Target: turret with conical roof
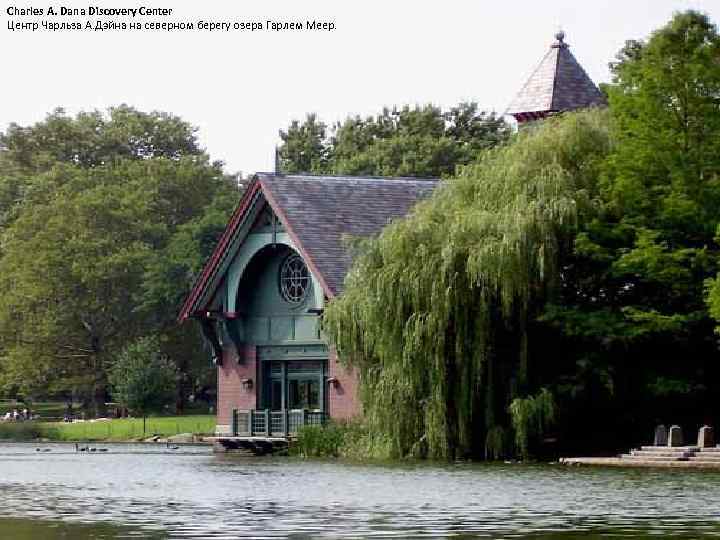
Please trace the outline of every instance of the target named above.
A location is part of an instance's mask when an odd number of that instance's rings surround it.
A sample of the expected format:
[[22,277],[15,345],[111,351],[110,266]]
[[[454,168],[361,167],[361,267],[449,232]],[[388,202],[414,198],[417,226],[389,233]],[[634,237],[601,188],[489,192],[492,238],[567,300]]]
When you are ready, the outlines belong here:
[[506,114],[511,115],[520,123],[544,118],[551,114],[607,104],[605,98],[569,50],[569,46],[564,40],[566,35],[561,31],[555,35],[556,40],[545,55],[538,66],[508,107]]

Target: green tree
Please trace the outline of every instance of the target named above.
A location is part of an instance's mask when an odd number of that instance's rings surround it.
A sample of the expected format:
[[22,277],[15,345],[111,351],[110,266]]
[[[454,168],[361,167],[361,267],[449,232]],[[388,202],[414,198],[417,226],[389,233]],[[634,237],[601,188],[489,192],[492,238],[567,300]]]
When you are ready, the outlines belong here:
[[316,114],[308,114],[304,122],[292,121],[287,131],[280,130],[280,135],[282,142],[279,152],[280,170],[285,173],[310,173],[321,174],[327,172],[328,150],[326,142],[326,125],[317,119]]
[[[0,133],[0,227],[17,215],[23,202],[37,196],[48,196],[57,186],[45,175],[59,164],[74,165],[81,168],[108,166],[119,160],[147,160],[157,158],[172,160],[195,156],[203,160],[207,159],[197,140],[196,129],[176,116],[161,112],[144,113],[126,105],[110,108],[106,115],[100,111],[82,112],[73,117],[67,115],[63,109],[56,109],[42,121],[30,126],[22,126],[12,123],[4,133]],[[214,164],[219,170],[220,164]]]
[[[124,161],[90,170],[65,165],[53,169],[53,179],[63,184],[46,200],[33,202],[2,234],[4,250],[0,262],[0,281],[6,292],[0,300],[0,330],[6,350],[4,375],[7,381],[27,391],[34,389],[61,390],[71,387],[86,388],[95,409],[104,402],[106,369],[111,359],[111,352],[144,330],[147,323],[160,330],[176,315],[173,310],[152,300],[157,293],[146,285],[149,270],[160,258],[178,225],[201,213],[211,197],[204,186],[216,172],[205,164],[187,160],[156,159],[142,162]],[[174,284],[180,294],[188,288],[188,275]],[[155,305],[152,312],[138,309],[145,304]]]
[[484,153],[477,163],[464,168],[457,178],[448,180],[429,200],[420,203],[408,217],[385,228],[378,238],[363,242],[342,295],[331,302],[324,315],[325,327],[343,359],[359,369],[365,420],[369,427],[371,452],[394,456],[446,457],[496,455],[509,452],[503,446],[513,432],[509,407],[516,397],[514,417],[521,434],[531,434],[525,419],[548,421],[549,398],[529,399],[538,389],[531,378],[534,352],[542,349],[542,342],[531,339],[530,327],[560,278],[559,254],[573,232],[579,213],[591,204],[585,193],[595,182],[609,146],[607,115],[601,110],[550,121],[539,129],[521,132],[513,142]]
[[613,65],[614,81],[607,89],[611,111],[567,115],[521,134],[510,145],[485,153],[479,164],[468,166],[405,220],[387,228],[377,240],[368,241],[348,278],[343,296],[333,301],[325,313],[328,330],[345,359],[358,367],[372,448],[398,455],[484,455],[501,455],[513,437],[522,455],[532,451],[527,443],[540,438],[531,428],[554,418],[566,450],[613,450],[646,441],[655,423],[680,423],[693,430],[699,422],[716,423],[719,418],[720,366],[711,313],[720,318],[717,235],[720,211],[720,37],[705,15],[690,11],[678,14],[645,42],[629,42]]
[[112,368],[109,372],[109,379],[112,390],[112,396],[114,400],[133,414],[143,416],[143,435],[146,430],[146,419],[149,413],[161,411],[174,400],[178,378],[177,368],[173,362],[161,352],[160,344],[156,338],[150,337],[143,337],[129,344],[117,356]]
[[304,172],[358,175],[435,177],[452,175],[458,166],[469,164],[476,160],[480,152],[506,140],[509,135],[509,127],[496,114],[479,111],[475,103],[462,103],[446,111],[432,105],[386,109],[373,118],[350,117],[334,126],[330,135],[326,136],[326,126],[318,121],[314,115],[309,116],[303,125],[294,121],[287,132],[280,132],[283,143],[280,149],[283,172]]
[[[0,186],[9,184],[7,170],[21,178],[18,189],[9,190],[7,217],[0,231],[0,281],[6,292],[0,297],[0,381],[6,389],[42,393],[79,390],[89,406],[99,413],[107,394],[107,372],[113,361],[112,352],[151,330],[188,378],[197,379],[204,356],[196,346],[180,347],[177,342],[189,344],[193,336],[179,333],[174,322],[177,306],[190,287],[194,273],[213,244],[239,195],[235,181],[225,176],[220,167],[187,141],[194,129],[170,115],[141,113],[128,108],[112,109],[109,117],[81,114],[76,119],[52,114],[47,123],[25,128],[16,127],[3,139],[11,149],[0,152]],[[94,147],[97,132],[105,130],[116,148],[109,144],[103,158],[76,159],[60,151],[68,146]],[[90,130],[89,141],[78,141],[90,116],[104,127]],[[23,158],[27,146],[27,155],[50,154],[41,167]],[[65,128],[71,141],[60,140]],[[128,139],[123,146],[118,132]],[[159,135],[150,136],[153,125]],[[182,246],[189,234],[192,241]]]
[[[555,380],[568,427],[590,418],[616,418],[613,427],[599,421],[598,439],[608,446],[640,442],[631,438],[641,425],[647,432],[656,421],[692,424],[717,418],[717,351],[704,298],[704,282],[718,270],[718,246],[713,237],[720,218],[720,42],[717,31],[705,15],[690,11],[678,14],[645,42],[629,41],[612,66],[615,81],[607,87],[612,118],[613,146],[596,189],[590,194],[597,203],[595,214],[586,218],[564,262],[562,296],[542,316],[558,334],[554,365],[543,374],[548,384]],[[717,285],[712,279],[708,283],[712,303]]]
[[720,40],[715,27],[704,14],[690,11],[676,15],[665,27],[654,32],[647,42],[630,41],[618,56],[618,62],[611,64],[615,82],[607,88],[615,122],[618,141],[612,160],[613,167],[607,188],[613,210],[620,216],[642,216],[641,226],[674,230],[688,240],[698,235],[701,242],[714,233],[718,195],[717,176],[720,171],[720,103],[718,99],[720,92]]
[[136,311],[144,317],[162,339],[163,350],[176,361],[181,374],[177,405],[178,412],[185,407],[185,397],[200,387],[216,385],[216,376],[207,359],[207,353],[201,346],[202,340],[199,333],[185,325],[178,325],[175,316],[205,262],[210,255],[227,224],[228,217],[236,206],[240,195],[235,189],[226,188],[218,191],[208,205],[192,219],[178,226],[176,230],[168,239],[164,249],[154,251],[146,260],[144,277],[141,289],[136,297]]
[[176,116],[162,112],[145,113],[126,105],[109,108],[107,115],[99,111],[83,112],[74,117],[68,116],[62,108],[58,108],[48,115],[45,120],[34,125],[25,127],[12,123],[4,134],[0,134],[0,150],[7,154],[10,161],[24,167],[36,170],[45,169],[58,162],[71,163],[86,167],[108,164],[115,160],[123,158],[136,159],[147,159],[160,157],[178,159],[184,156],[204,154],[197,141],[196,129]]

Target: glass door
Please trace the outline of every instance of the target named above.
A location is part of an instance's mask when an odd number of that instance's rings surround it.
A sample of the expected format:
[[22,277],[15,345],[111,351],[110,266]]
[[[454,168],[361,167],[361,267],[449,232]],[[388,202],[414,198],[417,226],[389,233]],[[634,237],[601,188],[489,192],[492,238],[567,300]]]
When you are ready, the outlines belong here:
[[267,379],[264,388],[267,396],[262,401],[266,407],[276,411],[287,409],[303,409],[317,411],[323,411],[325,407],[324,377],[325,361],[271,361],[266,368]]
[[288,409],[304,409],[321,410],[320,389],[320,380],[317,377],[313,378],[288,378]]
[[319,411],[324,410],[324,362],[312,361],[291,361],[286,364],[287,388],[287,407],[290,409],[303,409]]

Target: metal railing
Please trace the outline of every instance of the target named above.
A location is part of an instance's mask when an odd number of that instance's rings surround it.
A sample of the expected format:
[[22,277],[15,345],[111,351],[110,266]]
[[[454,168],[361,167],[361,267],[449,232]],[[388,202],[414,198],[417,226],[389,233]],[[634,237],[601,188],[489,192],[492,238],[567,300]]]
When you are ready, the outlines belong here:
[[324,425],[328,416],[324,412],[299,409],[272,411],[268,409],[260,410],[240,410],[234,409],[232,413],[232,423],[231,430],[233,436],[266,436],[285,437],[296,434],[300,427],[306,425]]

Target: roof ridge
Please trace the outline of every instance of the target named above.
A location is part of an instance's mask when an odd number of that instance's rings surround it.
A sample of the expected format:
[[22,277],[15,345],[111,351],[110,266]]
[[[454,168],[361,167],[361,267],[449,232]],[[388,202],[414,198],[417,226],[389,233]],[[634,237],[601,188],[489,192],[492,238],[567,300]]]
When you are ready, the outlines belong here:
[[555,99],[558,87],[558,83],[560,62],[560,57],[563,51],[565,51],[569,54],[572,55],[569,50],[569,45],[560,40],[559,40],[551,45],[551,50],[557,51],[555,57],[555,64],[554,68],[552,88],[548,105],[547,104],[548,109],[553,110],[554,108]]
[[280,174],[259,172],[255,175],[263,179],[268,178],[288,179],[308,181],[327,181],[350,182],[355,181],[376,182],[399,183],[436,183],[440,181],[440,178],[434,177],[413,177],[391,176],[363,176],[341,175],[329,175],[307,174],[300,173],[296,174]]

